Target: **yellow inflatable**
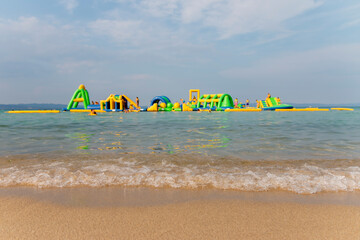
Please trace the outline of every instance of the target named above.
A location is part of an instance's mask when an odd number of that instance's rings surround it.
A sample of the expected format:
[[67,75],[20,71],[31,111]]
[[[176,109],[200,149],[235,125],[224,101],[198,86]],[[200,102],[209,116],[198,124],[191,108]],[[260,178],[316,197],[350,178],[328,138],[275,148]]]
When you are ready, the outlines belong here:
[[350,108],[331,108],[331,110],[345,111],[354,111],[354,109]]
[[176,102],[176,104],[175,102],[173,108],[175,109],[176,108],[180,108],[180,103]]
[[189,107],[187,104],[183,104],[182,112],[183,111],[193,111],[193,108]]
[[7,113],[60,113],[60,110],[10,110],[12,111],[7,111]]
[[158,110],[158,105],[159,104],[155,103],[154,104],[146,110],[149,112],[157,112]]

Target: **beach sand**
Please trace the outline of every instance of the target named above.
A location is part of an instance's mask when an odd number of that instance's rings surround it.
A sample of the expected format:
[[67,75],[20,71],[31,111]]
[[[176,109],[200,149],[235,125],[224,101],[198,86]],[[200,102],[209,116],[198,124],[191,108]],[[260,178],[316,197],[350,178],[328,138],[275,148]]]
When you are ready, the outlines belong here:
[[28,188],[0,189],[0,239],[360,239],[360,218],[359,193],[320,194],[311,196],[307,196],[281,192],[263,193],[241,193],[221,191],[188,191],[140,189],[125,190],[113,188],[58,189],[40,190]]

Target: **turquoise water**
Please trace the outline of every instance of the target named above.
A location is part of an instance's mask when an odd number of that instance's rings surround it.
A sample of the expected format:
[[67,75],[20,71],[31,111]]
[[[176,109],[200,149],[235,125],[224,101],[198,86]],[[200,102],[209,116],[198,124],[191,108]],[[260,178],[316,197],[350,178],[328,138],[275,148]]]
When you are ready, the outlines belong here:
[[42,187],[105,186],[111,185],[189,188],[211,188],[258,191],[273,189],[280,189],[302,193],[312,193],[324,191],[350,191],[360,189],[360,109],[353,111],[305,112],[229,112],[210,112],[114,113],[104,113],[97,116],[89,116],[85,113],[33,114],[10,114],[0,111],[0,186],[28,185]]

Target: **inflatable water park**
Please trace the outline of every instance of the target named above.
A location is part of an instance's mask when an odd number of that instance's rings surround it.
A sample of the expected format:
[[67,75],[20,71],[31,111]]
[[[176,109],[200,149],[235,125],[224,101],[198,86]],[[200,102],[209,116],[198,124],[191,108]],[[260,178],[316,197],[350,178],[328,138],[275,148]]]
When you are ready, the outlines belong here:
[[[98,101],[91,101],[89,93],[82,83],[74,92],[66,108],[62,109],[63,112],[87,112],[91,115],[97,115],[97,113],[116,112],[176,112],[204,111],[213,112],[211,111],[222,112],[250,112],[273,111],[279,112],[290,111],[298,112],[299,111],[327,111],[331,110],[346,111],[354,111],[350,108],[295,108],[289,104],[283,104],[279,97],[273,97],[269,94],[264,100],[256,100],[256,107],[250,107],[248,98],[245,103],[238,102],[238,99],[233,99],[231,95],[226,93],[204,94],[200,94],[200,89],[190,89],[189,94],[188,103],[182,99],[178,102],[172,103],[170,99],[166,96],[156,96],[151,99],[149,107],[143,108],[139,107],[139,99],[132,100],[127,96],[123,94],[110,94],[106,99]],[[60,113],[62,110],[14,110],[12,111],[8,111],[8,113]]]

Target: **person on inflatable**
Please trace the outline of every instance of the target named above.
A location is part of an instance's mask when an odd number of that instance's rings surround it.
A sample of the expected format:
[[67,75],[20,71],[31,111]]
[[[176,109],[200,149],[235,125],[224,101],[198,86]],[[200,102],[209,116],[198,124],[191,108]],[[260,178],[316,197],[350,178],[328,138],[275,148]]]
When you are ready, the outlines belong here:
[[192,103],[195,104],[197,103],[197,99],[195,95],[192,100]]

